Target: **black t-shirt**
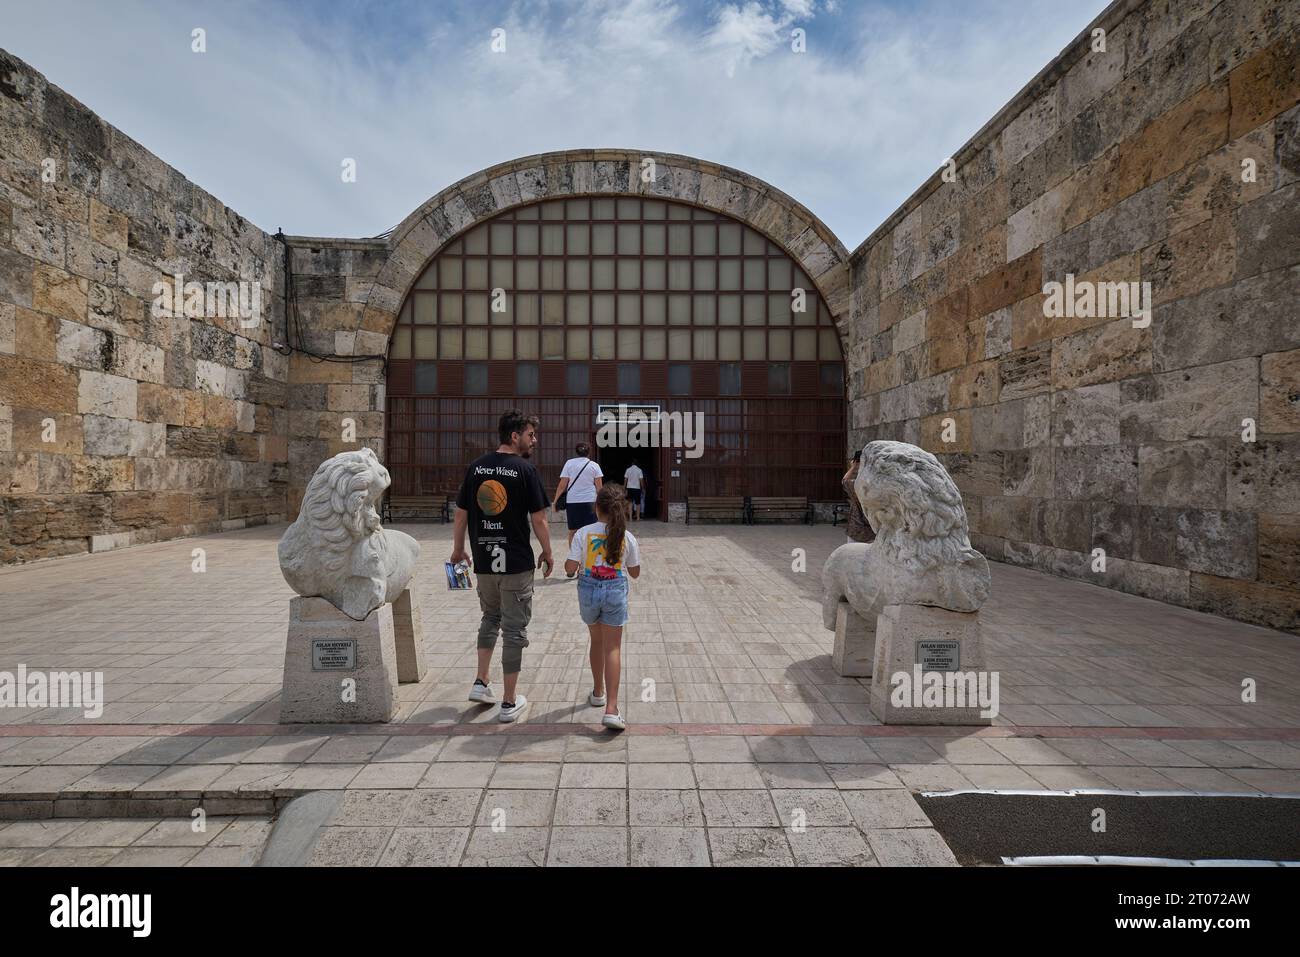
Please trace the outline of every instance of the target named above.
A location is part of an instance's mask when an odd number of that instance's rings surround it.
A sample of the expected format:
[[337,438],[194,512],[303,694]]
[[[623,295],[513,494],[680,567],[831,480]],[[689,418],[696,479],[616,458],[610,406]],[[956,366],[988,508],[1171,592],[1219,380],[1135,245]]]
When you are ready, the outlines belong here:
[[[550,505],[537,470],[530,462],[516,455],[493,451],[471,462],[457,499],[457,505],[468,512],[468,529],[475,574],[512,574],[534,569],[535,565],[530,536],[530,515],[546,508]],[[499,548],[505,551],[505,566],[493,566],[493,559]]]

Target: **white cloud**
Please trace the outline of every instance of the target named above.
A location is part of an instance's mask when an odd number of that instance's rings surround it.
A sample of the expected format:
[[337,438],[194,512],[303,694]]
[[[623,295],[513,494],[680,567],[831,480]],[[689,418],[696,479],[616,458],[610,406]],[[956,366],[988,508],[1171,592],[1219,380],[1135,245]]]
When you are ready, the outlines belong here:
[[[694,4],[684,0],[584,0],[579,4],[352,6],[174,5],[165,16],[144,0],[92,2],[0,0],[4,46],[227,204],[265,229],[317,235],[373,235],[396,224],[433,193],[484,167],[533,152],[582,147],[618,147],[688,154],[746,170],[803,202],[853,248],[1077,33],[1104,3],[1036,0],[1001,6],[895,8],[880,2],[841,5],[838,13],[804,0]],[[208,29],[208,54],[189,52],[191,27]],[[807,31],[808,53],[792,53],[788,33],[796,25]],[[507,53],[490,52],[490,30],[497,25],[507,30]],[[340,182],[342,158],[358,160],[358,182]]]

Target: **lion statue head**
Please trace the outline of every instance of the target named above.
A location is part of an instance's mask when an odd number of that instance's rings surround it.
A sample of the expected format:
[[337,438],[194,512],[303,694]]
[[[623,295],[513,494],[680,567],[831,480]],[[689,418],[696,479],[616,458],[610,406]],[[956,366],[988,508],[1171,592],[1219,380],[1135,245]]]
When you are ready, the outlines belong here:
[[373,610],[398,598],[413,574],[420,551],[419,543],[405,533],[383,529],[376,506],[391,483],[390,475],[369,447],[337,454],[320,465],[307,486],[297,519],[288,527],[277,548],[282,572],[287,582],[299,595],[323,597],[355,620],[364,620]]

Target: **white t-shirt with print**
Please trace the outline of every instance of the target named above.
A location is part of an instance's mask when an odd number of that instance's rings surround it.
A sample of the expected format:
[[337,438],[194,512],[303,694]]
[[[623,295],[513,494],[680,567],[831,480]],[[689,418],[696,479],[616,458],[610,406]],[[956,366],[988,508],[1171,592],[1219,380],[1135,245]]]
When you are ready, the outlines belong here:
[[625,473],[625,478],[626,488],[631,489],[641,489],[644,476],[643,472],[637,465],[630,465]]
[[640,566],[639,545],[634,535],[626,530],[619,562],[612,566],[606,564],[604,547],[607,531],[605,523],[597,522],[585,526],[575,532],[567,558],[578,563],[582,574],[591,575],[592,569],[598,566],[613,567],[620,577],[626,577],[625,569]]
[[566,461],[561,472],[561,478],[568,478],[570,481],[566,491],[568,503],[593,503],[597,496],[594,479],[604,477],[599,464],[593,460],[583,457],[575,457]]

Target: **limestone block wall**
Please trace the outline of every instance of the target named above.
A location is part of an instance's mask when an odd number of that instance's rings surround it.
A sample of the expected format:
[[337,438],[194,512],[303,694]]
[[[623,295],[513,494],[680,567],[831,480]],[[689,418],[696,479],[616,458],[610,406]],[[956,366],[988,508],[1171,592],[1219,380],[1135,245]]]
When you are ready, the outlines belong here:
[[[268,347],[283,320],[280,287],[284,247],[16,58],[0,50],[0,564],[94,550],[274,520],[286,512],[289,361]],[[156,315],[154,286],[179,274],[188,282],[228,281],[260,284],[262,322],[247,329],[238,317]]]
[[[1300,631],[1300,109],[1300,6],[1281,0],[1116,2],[955,156],[952,183],[939,171],[852,255],[851,438],[854,446],[876,437],[913,441],[941,456],[966,498],[974,543],[989,557],[1266,625]],[[1150,283],[1151,318],[1085,314],[1051,317],[1045,310],[1045,284],[1067,280]],[[1096,29],[1104,30],[1104,50],[1094,47]]]

